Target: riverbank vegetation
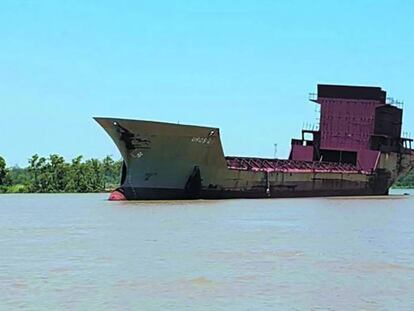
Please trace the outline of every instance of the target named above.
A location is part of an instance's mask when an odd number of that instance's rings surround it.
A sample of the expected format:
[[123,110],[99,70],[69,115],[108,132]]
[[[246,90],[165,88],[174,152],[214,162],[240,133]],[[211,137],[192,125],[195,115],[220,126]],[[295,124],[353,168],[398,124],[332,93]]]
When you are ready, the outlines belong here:
[[77,193],[100,192],[109,191],[117,187],[119,184],[122,161],[114,160],[110,155],[101,160],[97,159],[90,159],[84,160],[82,156],[77,157],[68,162],[60,155],[53,154],[48,157],[42,157],[36,154],[29,159],[27,167],[7,167],[6,161],[0,156],[0,193],[62,193],[66,192],[71,193]]

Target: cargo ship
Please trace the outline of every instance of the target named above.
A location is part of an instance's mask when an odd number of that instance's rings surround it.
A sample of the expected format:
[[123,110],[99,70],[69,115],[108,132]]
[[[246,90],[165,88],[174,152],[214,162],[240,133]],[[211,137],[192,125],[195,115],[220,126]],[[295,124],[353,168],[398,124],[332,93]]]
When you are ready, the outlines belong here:
[[414,151],[412,147],[412,139],[402,137],[402,105],[397,101],[387,98],[386,92],[379,87],[330,85],[317,85],[317,94],[312,94],[309,99],[319,105],[321,111],[317,129],[302,129],[300,139],[291,139],[291,150],[288,159],[229,156],[224,155],[218,128],[214,127],[174,124],[170,123],[112,118],[95,118],[113,140],[122,155],[123,163],[120,187],[111,193],[109,200],[166,200],[189,199],[272,198],[335,196],[356,196],[387,195],[391,186],[396,180],[410,171],[414,165]]

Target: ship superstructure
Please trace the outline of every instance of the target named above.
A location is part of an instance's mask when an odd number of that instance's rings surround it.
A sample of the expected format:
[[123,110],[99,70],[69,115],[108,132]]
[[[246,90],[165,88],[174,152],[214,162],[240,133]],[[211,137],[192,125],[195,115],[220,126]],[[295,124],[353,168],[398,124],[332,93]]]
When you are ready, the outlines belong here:
[[402,119],[402,109],[397,102],[387,99],[386,92],[378,87],[318,85],[318,92],[309,98],[320,106],[320,116],[319,129],[304,129],[300,139],[292,139],[290,156],[287,160],[246,157],[224,157],[218,128],[174,124],[168,123],[110,118],[94,118],[108,132],[120,151],[124,161],[121,186],[111,194],[111,199],[131,199],[136,200],[179,199],[261,198],[284,197],[372,195],[385,195],[393,183],[401,176],[408,173],[414,167],[414,153],[411,139],[401,137]]

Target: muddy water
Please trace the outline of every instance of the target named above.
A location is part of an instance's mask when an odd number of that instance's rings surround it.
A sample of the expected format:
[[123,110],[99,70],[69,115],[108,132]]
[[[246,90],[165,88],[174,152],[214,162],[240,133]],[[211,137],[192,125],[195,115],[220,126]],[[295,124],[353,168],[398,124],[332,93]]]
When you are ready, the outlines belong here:
[[402,196],[395,193],[391,196],[380,198],[330,198],[172,202],[106,202],[105,195],[0,195],[0,310],[49,310],[414,310],[414,196]]

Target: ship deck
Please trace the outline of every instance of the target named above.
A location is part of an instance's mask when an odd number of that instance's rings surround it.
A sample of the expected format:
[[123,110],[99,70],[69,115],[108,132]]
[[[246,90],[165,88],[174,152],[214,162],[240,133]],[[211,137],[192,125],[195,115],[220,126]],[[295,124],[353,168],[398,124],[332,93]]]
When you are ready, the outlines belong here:
[[314,162],[306,161],[273,159],[245,157],[226,156],[226,160],[228,169],[236,170],[253,171],[295,173],[319,173],[362,173],[367,174],[367,172],[362,171],[356,166],[352,164],[342,163],[325,162],[313,161]]

